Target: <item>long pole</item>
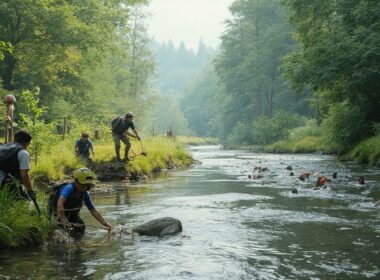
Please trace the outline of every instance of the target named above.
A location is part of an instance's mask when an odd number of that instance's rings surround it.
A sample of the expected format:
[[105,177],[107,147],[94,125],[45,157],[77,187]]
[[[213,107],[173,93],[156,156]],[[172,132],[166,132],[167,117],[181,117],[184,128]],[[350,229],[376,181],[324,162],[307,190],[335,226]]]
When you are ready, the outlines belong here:
[[6,107],[7,112],[6,129],[5,143],[9,143],[13,142],[13,121],[14,107],[13,102],[7,102]]

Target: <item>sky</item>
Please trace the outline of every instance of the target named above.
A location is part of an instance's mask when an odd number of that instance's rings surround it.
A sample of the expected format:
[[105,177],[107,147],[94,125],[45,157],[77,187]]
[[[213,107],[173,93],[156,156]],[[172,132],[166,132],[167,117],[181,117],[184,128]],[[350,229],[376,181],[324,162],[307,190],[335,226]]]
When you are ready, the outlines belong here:
[[219,37],[224,29],[223,21],[229,17],[228,6],[235,0],[151,0],[148,10],[150,17],[148,21],[148,31],[150,36],[160,43],[172,40],[177,47],[182,40],[187,47],[196,50],[200,38],[207,46],[216,48],[220,43]]

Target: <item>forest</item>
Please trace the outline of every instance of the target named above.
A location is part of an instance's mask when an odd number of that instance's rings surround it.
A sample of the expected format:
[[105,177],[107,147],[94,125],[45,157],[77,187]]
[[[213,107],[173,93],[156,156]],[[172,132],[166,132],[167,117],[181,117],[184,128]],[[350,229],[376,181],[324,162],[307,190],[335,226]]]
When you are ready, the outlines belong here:
[[[30,130],[34,135],[35,145],[45,146],[49,139],[66,120],[77,130],[105,129],[113,117],[131,110],[137,114],[136,123],[146,135],[162,134],[171,128],[177,134],[216,137],[227,147],[264,146],[267,151],[280,151],[297,152],[320,151],[342,154],[352,151],[359,143],[378,152],[380,113],[379,109],[380,95],[380,2],[373,0],[302,1],[298,0],[237,0],[230,7],[231,18],[226,21],[219,49],[208,47],[200,40],[197,50],[188,49],[183,42],[177,48],[172,42],[156,43],[147,34],[147,15],[144,8],[150,2],[141,0],[88,1],[53,1],[3,0],[0,7],[0,59],[1,97],[12,92],[17,100],[15,121],[18,127]],[[376,145],[362,144],[368,139]]]

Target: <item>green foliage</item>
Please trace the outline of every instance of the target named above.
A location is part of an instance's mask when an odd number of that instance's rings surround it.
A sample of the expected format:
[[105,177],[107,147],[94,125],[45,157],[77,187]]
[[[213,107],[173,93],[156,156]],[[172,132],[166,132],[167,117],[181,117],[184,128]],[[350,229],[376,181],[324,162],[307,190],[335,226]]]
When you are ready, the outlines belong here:
[[318,128],[315,120],[307,120],[305,126],[296,127],[290,130],[288,139],[278,141],[272,144],[265,146],[265,152],[284,153],[315,153],[313,152],[335,153],[337,147],[328,142],[325,136],[323,136],[322,130],[319,126]]
[[34,159],[35,163],[38,163],[38,158],[43,149],[46,154],[54,144],[58,142],[58,137],[55,133],[55,128],[53,123],[47,124],[42,120],[42,116],[46,110],[46,107],[40,106],[39,93],[39,88],[35,92],[27,91],[23,91],[19,99],[23,113],[19,114],[20,120],[19,126],[24,129],[30,132],[33,136],[32,143],[29,149],[31,151],[31,155]]
[[217,97],[219,94],[220,89],[218,85],[217,77],[215,71],[211,65],[207,65],[199,75],[186,89],[180,101],[181,107],[188,121],[189,129],[197,135],[204,136],[219,135],[219,122],[215,120],[219,115]]
[[332,144],[340,146],[340,152],[346,152],[352,147],[353,143],[358,143],[362,139],[367,137],[371,134],[372,130],[372,124],[366,121],[366,115],[367,113],[358,106],[352,104],[345,102],[341,104],[336,104],[336,106],[330,108],[329,112],[322,125],[324,133]]
[[378,134],[361,142],[348,154],[348,158],[352,160],[354,160],[359,163],[362,163],[374,165],[380,167],[380,134]]
[[246,125],[240,122],[239,121],[233,129],[232,132],[228,137],[226,142],[230,145],[243,144],[243,145],[252,143],[252,134],[249,126]]
[[5,53],[10,53],[12,52],[12,48],[11,44],[1,41],[0,42],[0,62],[4,59],[5,55]]
[[352,1],[353,0],[319,1],[284,0],[291,12],[291,20],[296,29],[295,37],[300,45],[300,49],[287,56],[285,63],[285,76],[299,92],[306,88],[310,88],[316,92],[324,92],[319,102],[326,105],[328,113],[325,121],[330,140],[341,145],[340,150],[347,150],[362,139],[368,137],[368,131],[372,136],[375,131],[368,128],[372,123],[380,121],[380,111],[378,107],[380,99],[380,86],[378,82],[380,78],[380,2],[368,0]]
[[15,196],[11,194],[6,186],[0,189],[0,248],[13,247],[18,247],[23,245],[40,244],[45,241],[46,241],[52,229],[52,225],[47,217],[46,208],[46,197],[43,196],[38,198],[42,212],[42,215],[38,217],[33,205],[32,207],[25,201],[15,200]]
[[279,111],[271,118],[264,116],[259,117],[248,126],[242,123],[238,123],[233,130],[233,131],[229,136],[227,141],[229,145],[239,145],[237,144],[250,145],[254,144],[257,145],[263,145],[270,144],[276,141],[283,139],[287,139],[289,135],[291,129],[305,124],[306,119],[298,115],[288,113],[281,111]]

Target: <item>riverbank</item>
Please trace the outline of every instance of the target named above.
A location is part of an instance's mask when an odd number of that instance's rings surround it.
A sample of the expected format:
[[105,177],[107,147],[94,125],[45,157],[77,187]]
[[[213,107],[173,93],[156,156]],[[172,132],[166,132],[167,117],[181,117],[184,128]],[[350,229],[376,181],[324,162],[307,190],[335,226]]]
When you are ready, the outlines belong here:
[[[40,216],[36,215],[34,205],[21,201],[17,201],[5,190],[0,190],[0,248],[13,248],[32,245],[41,244],[50,238],[54,229],[54,223],[47,215],[48,187],[53,181],[58,182],[66,180],[71,181],[71,171],[85,164],[74,156],[70,141],[64,141],[38,157],[38,161],[32,164],[31,173],[37,195],[37,199],[42,212]],[[127,163],[114,162],[114,143],[93,141],[95,154],[93,162],[87,166],[94,170],[99,180],[139,180],[150,177],[164,169],[182,168],[190,166],[193,162],[191,155],[185,150],[184,145],[178,141],[164,137],[144,138],[142,146],[138,141],[132,141],[132,146],[130,153],[131,160]]]
[[[87,166],[93,169],[99,176],[98,180],[113,180],[112,176],[114,175],[114,180],[123,179],[138,179],[145,175],[149,177],[163,169],[167,169],[180,168],[190,166],[193,162],[191,156],[185,149],[184,145],[175,139],[163,137],[153,137],[144,139],[142,143],[132,140],[132,147],[129,153],[130,162],[124,163],[115,162],[115,155],[114,146],[111,141],[93,141],[95,154],[92,158],[92,163]],[[73,141],[66,141],[54,147],[49,151],[39,156],[38,162],[32,164],[31,174],[34,181],[39,185],[45,185],[52,181],[60,181],[70,178],[71,171],[86,164],[74,156],[72,145]],[[123,174],[117,174],[122,171]],[[123,155],[123,148],[121,152]]]
[[220,144],[220,140],[216,138],[207,138],[188,136],[176,136],[176,140],[185,145],[197,146],[204,145],[215,145]]
[[291,154],[316,153],[324,154],[337,155],[340,161],[353,161],[362,164],[368,164],[368,165],[380,167],[380,135],[377,135],[362,141],[349,151],[345,153],[339,152],[339,148],[331,144],[322,136],[307,136],[299,138],[291,138],[287,140],[281,140],[269,145],[226,145],[225,149],[239,149],[257,152],[284,154]]

